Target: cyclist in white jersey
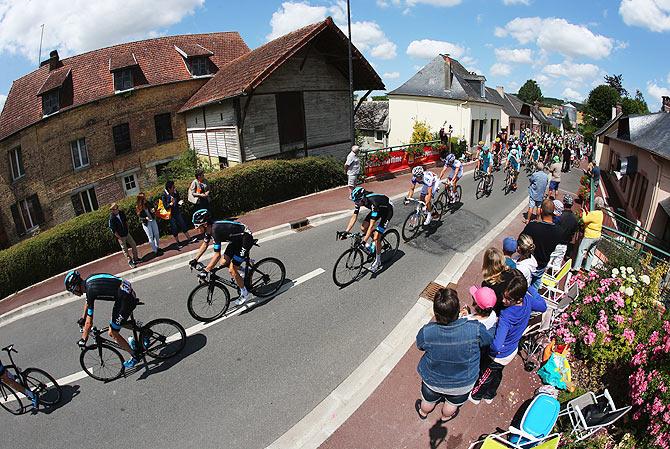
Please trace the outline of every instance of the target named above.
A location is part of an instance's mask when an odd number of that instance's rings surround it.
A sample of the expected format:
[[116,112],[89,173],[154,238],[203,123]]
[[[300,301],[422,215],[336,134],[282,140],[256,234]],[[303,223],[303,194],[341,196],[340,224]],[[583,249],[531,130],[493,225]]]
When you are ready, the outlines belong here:
[[[439,178],[433,173],[429,171],[424,171],[423,167],[418,166],[413,168],[411,182],[412,184],[409,191],[408,190],[407,198],[411,198],[413,196],[416,185],[420,183],[421,187],[420,200],[426,203],[427,215],[424,225],[430,224],[432,217],[432,198],[436,195],[439,188],[440,182]],[[406,199],[404,203],[407,204],[408,200]]]

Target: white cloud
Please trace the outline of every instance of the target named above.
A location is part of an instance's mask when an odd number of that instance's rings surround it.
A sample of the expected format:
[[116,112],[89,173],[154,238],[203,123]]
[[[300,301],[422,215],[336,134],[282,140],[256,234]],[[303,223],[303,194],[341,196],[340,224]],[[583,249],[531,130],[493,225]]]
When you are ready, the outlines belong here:
[[520,63],[531,64],[533,61],[532,54],[532,50],[527,48],[515,49],[497,48],[499,49],[495,49],[495,55],[498,61]]
[[656,81],[647,81],[647,91],[651,98],[651,102],[658,103],[660,104],[661,98],[663,96],[670,96],[670,88],[668,87],[659,86]]
[[444,7],[450,7],[458,5],[463,1],[461,0],[407,0],[406,3],[408,7],[414,6],[417,4],[424,4],[433,6]]
[[555,84],[555,80],[543,74],[539,74],[534,77],[534,78],[541,88],[551,87]]
[[526,6],[530,5],[530,0],[503,0],[503,4],[506,5],[515,5],[519,4],[526,5]]
[[382,77],[385,79],[396,79],[400,77],[400,73],[396,71],[394,72],[388,72],[384,73]]
[[628,41],[624,41],[616,40],[615,50],[625,49],[629,47],[629,43]]
[[204,0],[127,0],[121,8],[117,3],[100,0],[48,0],[27,2],[18,0],[0,2],[0,52],[23,55],[31,61],[36,61],[38,54],[40,30],[40,25],[45,23],[43,50],[57,49],[62,57],[122,42],[157,36],[162,34],[163,30],[177,23],[203,5]]
[[[266,37],[269,41],[302,27],[325,19],[328,15],[332,16],[336,24],[347,34],[346,13],[346,4],[339,0],[328,6],[315,6],[308,3],[296,2],[283,2],[278,10],[274,12],[270,21],[271,33]],[[397,47],[385,34],[379,25],[373,21],[355,21],[351,23],[352,41],[361,52],[368,53],[373,57],[381,59],[391,59],[397,56]]]
[[511,74],[511,67],[507,64],[497,62],[499,63],[495,63],[491,66],[489,71],[491,75],[496,76],[507,76]]
[[667,0],[622,0],[618,11],[626,25],[643,27],[655,32],[659,32],[670,31],[670,2]]
[[459,58],[459,62],[467,69],[470,66],[477,64],[477,59],[469,55],[462,56],[464,57]]
[[0,94],[0,112],[1,112],[4,106],[4,104],[7,98],[7,96],[3,94]]
[[551,64],[544,67],[543,72],[552,77],[564,77],[573,80],[583,82],[599,76],[600,72],[600,68],[593,64],[578,64],[568,60],[566,60],[559,64]]
[[545,18],[533,17],[521,18],[517,17],[506,24],[504,28],[497,27],[493,33],[499,37],[511,36],[523,45],[534,41],[542,50],[557,52],[569,57],[589,57],[595,59],[600,59],[608,56],[611,52],[615,43],[614,39],[593,33],[585,26],[572,24],[561,18]]
[[412,41],[409,45],[406,51],[407,55],[417,58],[432,59],[441,54],[448,54],[457,59],[464,55],[465,49],[458,45],[445,41],[441,41],[426,39]]
[[667,76],[667,83],[670,84],[670,71]]
[[562,93],[562,97],[565,99],[569,100],[582,101],[584,98],[584,96],[575,90],[571,88],[567,87]]
[[400,4],[400,0],[377,0],[377,2],[376,2],[378,6],[384,8],[388,7],[392,4],[395,6],[399,6]]

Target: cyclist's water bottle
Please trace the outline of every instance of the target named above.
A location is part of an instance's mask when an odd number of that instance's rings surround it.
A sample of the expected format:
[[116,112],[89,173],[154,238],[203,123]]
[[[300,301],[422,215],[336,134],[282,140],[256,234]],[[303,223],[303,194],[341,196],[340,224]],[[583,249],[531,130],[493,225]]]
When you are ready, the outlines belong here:
[[136,344],[135,340],[133,336],[129,336],[131,337],[128,337],[128,343],[130,347],[133,351],[136,349]]

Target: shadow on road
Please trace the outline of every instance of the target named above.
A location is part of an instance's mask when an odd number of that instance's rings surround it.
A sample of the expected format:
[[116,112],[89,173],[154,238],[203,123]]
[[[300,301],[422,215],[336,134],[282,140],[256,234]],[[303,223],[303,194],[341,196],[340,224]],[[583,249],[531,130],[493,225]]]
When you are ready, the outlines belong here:
[[[284,283],[277,292],[277,293],[272,296],[265,298],[260,298],[256,297],[247,303],[246,304],[246,309],[239,314],[242,315],[248,313],[252,310],[262,306],[268,303],[278,296],[280,296],[294,286],[295,282],[294,280],[287,278],[284,281]],[[235,308],[228,311],[227,314],[232,314],[235,310]]]
[[126,377],[137,372],[142,371],[142,373],[138,379],[139,380],[143,380],[152,375],[168,370],[185,358],[195,353],[204,347],[207,342],[207,337],[202,334],[195,334],[186,338],[186,344],[184,349],[178,355],[166,360],[148,360],[146,365],[138,365],[138,368],[126,371]]

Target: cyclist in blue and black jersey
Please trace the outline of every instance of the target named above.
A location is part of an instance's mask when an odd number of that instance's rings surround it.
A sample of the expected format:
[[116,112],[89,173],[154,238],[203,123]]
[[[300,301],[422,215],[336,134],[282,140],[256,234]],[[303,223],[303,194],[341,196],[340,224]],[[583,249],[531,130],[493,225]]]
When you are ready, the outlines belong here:
[[484,145],[480,154],[480,162],[481,160],[480,169],[481,171],[487,174],[491,174],[493,163],[493,156],[488,145]]
[[93,324],[93,317],[96,301],[107,301],[114,302],[108,335],[118,344],[120,348],[131,354],[131,358],[123,363],[125,368],[133,368],[138,362],[134,349],[120,334],[120,330],[126,323],[138,303],[135,293],[130,282],[110,274],[94,274],[83,280],[78,271],[71,271],[66,275],[64,283],[67,290],[78,296],[87,295],[83,315],[78,322],[82,328],[82,337],[77,344],[84,348]]
[[513,148],[508,155],[505,166],[506,170],[508,167],[512,172],[512,189],[515,190],[517,189],[517,183],[516,185],[518,175],[520,170],[520,158],[519,153],[517,149]]
[[[380,251],[382,236],[386,229],[393,215],[393,205],[389,198],[385,195],[371,192],[365,190],[361,187],[355,187],[351,193],[351,199],[354,203],[355,207],[351,218],[344,233],[338,233],[339,238],[346,238],[346,234],[350,232],[353,228],[357,220],[361,207],[365,207],[371,210],[364,219],[360,229],[364,235],[362,240],[368,250],[375,253],[375,260],[371,266],[369,271],[376,272],[382,268]],[[367,245],[368,240],[372,237],[374,244]]]
[[193,222],[196,227],[205,226],[203,241],[195,258],[188,263],[194,267],[205,252],[210,242],[214,241],[213,249],[214,254],[200,276],[206,278],[219,262],[221,258],[221,248],[223,242],[229,242],[223,254],[224,261],[221,265],[228,268],[230,274],[233,278],[240,290],[240,297],[232,303],[235,307],[245,303],[249,298],[249,293],[244,285],[244,281],[239,272],[239,267],[248,257],[249,252],[254,244],[253,234],[244,223],[228,220],[214,220],[206,209],[200,209],[193,214]]

